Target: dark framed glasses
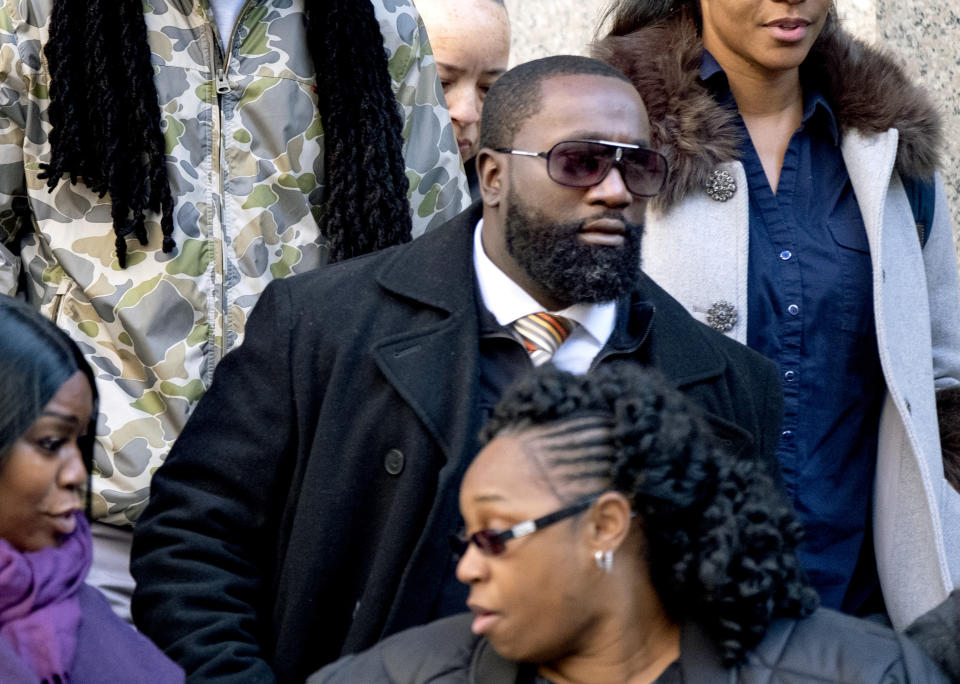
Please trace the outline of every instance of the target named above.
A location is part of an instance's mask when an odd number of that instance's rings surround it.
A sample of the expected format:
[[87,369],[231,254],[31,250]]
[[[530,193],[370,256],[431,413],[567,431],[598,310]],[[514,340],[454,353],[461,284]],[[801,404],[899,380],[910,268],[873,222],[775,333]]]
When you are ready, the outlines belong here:
[[600,184],[606,177],[612,168],[616,166],[620,172],[627,188],[633,195],[641,197],[653,197],[660,192],[665,184],[668,170],[666,158],[658,152],[633,144],[599,140],[567,140],[556,143],[548,152],[533,152],[504,148],[495,148],[497,152],[523,156],[540,157],[547,161],[547,174],[556,183],[570,187],[591,187]]
[[479,531],[467,537],[456,535],[452,535],[449,540],[452,551],[457,558],[462,557],[471,543],[475,544],[484,555],[493,556],[502,554],[506,549],[507,541],[525,536],[582,512],[591,506],[600,497],[598,492],[559,510],[535,519],[525,521],[517,524],[505,531],[499,531],[488,529]]

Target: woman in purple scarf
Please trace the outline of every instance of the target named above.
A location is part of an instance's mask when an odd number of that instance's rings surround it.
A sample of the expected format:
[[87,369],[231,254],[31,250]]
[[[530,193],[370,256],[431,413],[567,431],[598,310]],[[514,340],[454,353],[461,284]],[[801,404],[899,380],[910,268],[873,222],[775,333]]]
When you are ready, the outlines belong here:
[[91,563],[91,541],[84,510],[96,420],[96,392],[93,374],[76,346],[66,335],[32,309],[8,297],[0,296],[0,681],[4,684],[126,683],[163,684],[184,681],[184,673],[147,640],[114,615],[104,597],[83,582]]

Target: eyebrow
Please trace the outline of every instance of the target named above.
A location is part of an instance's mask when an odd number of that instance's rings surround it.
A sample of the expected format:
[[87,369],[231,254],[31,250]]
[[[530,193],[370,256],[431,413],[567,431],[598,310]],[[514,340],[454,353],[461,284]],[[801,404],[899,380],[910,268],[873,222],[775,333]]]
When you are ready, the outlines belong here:
[[438,67],[442,67],[448,70],[458,73],[463,73],[466,71],[464,68],[449,64],[441,61],[437,61],[436,63]]
[[497,502],[507,500],[502,495],[496,494],[482,494],[473,498],[473,501],[482,503],[491,502]]
[[[468,71],[464,68],[460,67],[440,61],[436,61],[436,65],[459,75]],[[505,73],[507,69],[501,69],[488,69],[483,71],[481,75],[488,76],[497,76]]]

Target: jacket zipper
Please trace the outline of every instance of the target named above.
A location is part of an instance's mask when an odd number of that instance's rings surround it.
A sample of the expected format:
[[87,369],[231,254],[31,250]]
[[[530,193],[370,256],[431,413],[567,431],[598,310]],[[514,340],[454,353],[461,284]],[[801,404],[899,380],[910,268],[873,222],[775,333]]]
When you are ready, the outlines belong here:
[[229,335],[227,314],[228,308],[227,283],[228,279],[227,234],[225,215],[224,176],[224,123],[222,103],[224,96],[235,88],[228,78],[230,59],[236,34],[244,15],[248,10],[252,0],[246,0],[242,6],[230,33],[225,52],[221,52],[220,45],[213,27],[216,19],[207,12],[205,16],[211,48],[215,87],[217,95],[218,136],[216,140],[212,141],[216,156],[216,164],[218,179],[218,195],[220,200],[218,229],[220,233],[219,266],[220,272],[220,304],[218,313],[221,327],[221,340],[219,345],[215,345],[217,352],[217,362],[225,354]]

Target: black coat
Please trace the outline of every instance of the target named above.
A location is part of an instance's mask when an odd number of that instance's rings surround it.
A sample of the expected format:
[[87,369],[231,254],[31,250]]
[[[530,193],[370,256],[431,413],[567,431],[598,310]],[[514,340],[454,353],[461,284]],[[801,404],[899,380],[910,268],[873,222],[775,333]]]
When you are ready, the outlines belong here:
[[[803,620],[783,619],[773,621],[761,643],[748,653],[746,664],[735,668],[724,667],[714,644],[700,627],[692,623],[681,628],[680,659],[659,677],[656,684],[876,684],[947,684],[948,680],[911,640],[882,626],[824,609]],[[343,658],[307,679],[310,684],[534,684],[535,669],[502,659],[485,639],[470,633],[471,614],[455,616],[397,634],[363,654]]]
[[[270,284],[250,317],[243,345],[223,359],[212,384],[153,481],[150,503],[136,527],[131,568],[137,583],[132,609],[137,625],[188,671],[192,681],[248,682],[301,681],[308,673],[346,653],[365,649],[385,635],[428,620],[437,585],[424,577],[449,558],[446,541],[423,533],[435,511],[435,493],[457,491],[463,463],[476,451],[478,330],[472,232],[479,215],[475,208],[412,243]],[[747,456],[774,459],[781,403],[778,379],[772,363],[694,321],[670,296],[648,280],[620,309],[618,325],[606,349],[607,359],[644,353],[679,388],[702,404],[719,436]],[[636,328],[633,313],[644,300],[656,308],[650,325]]]

